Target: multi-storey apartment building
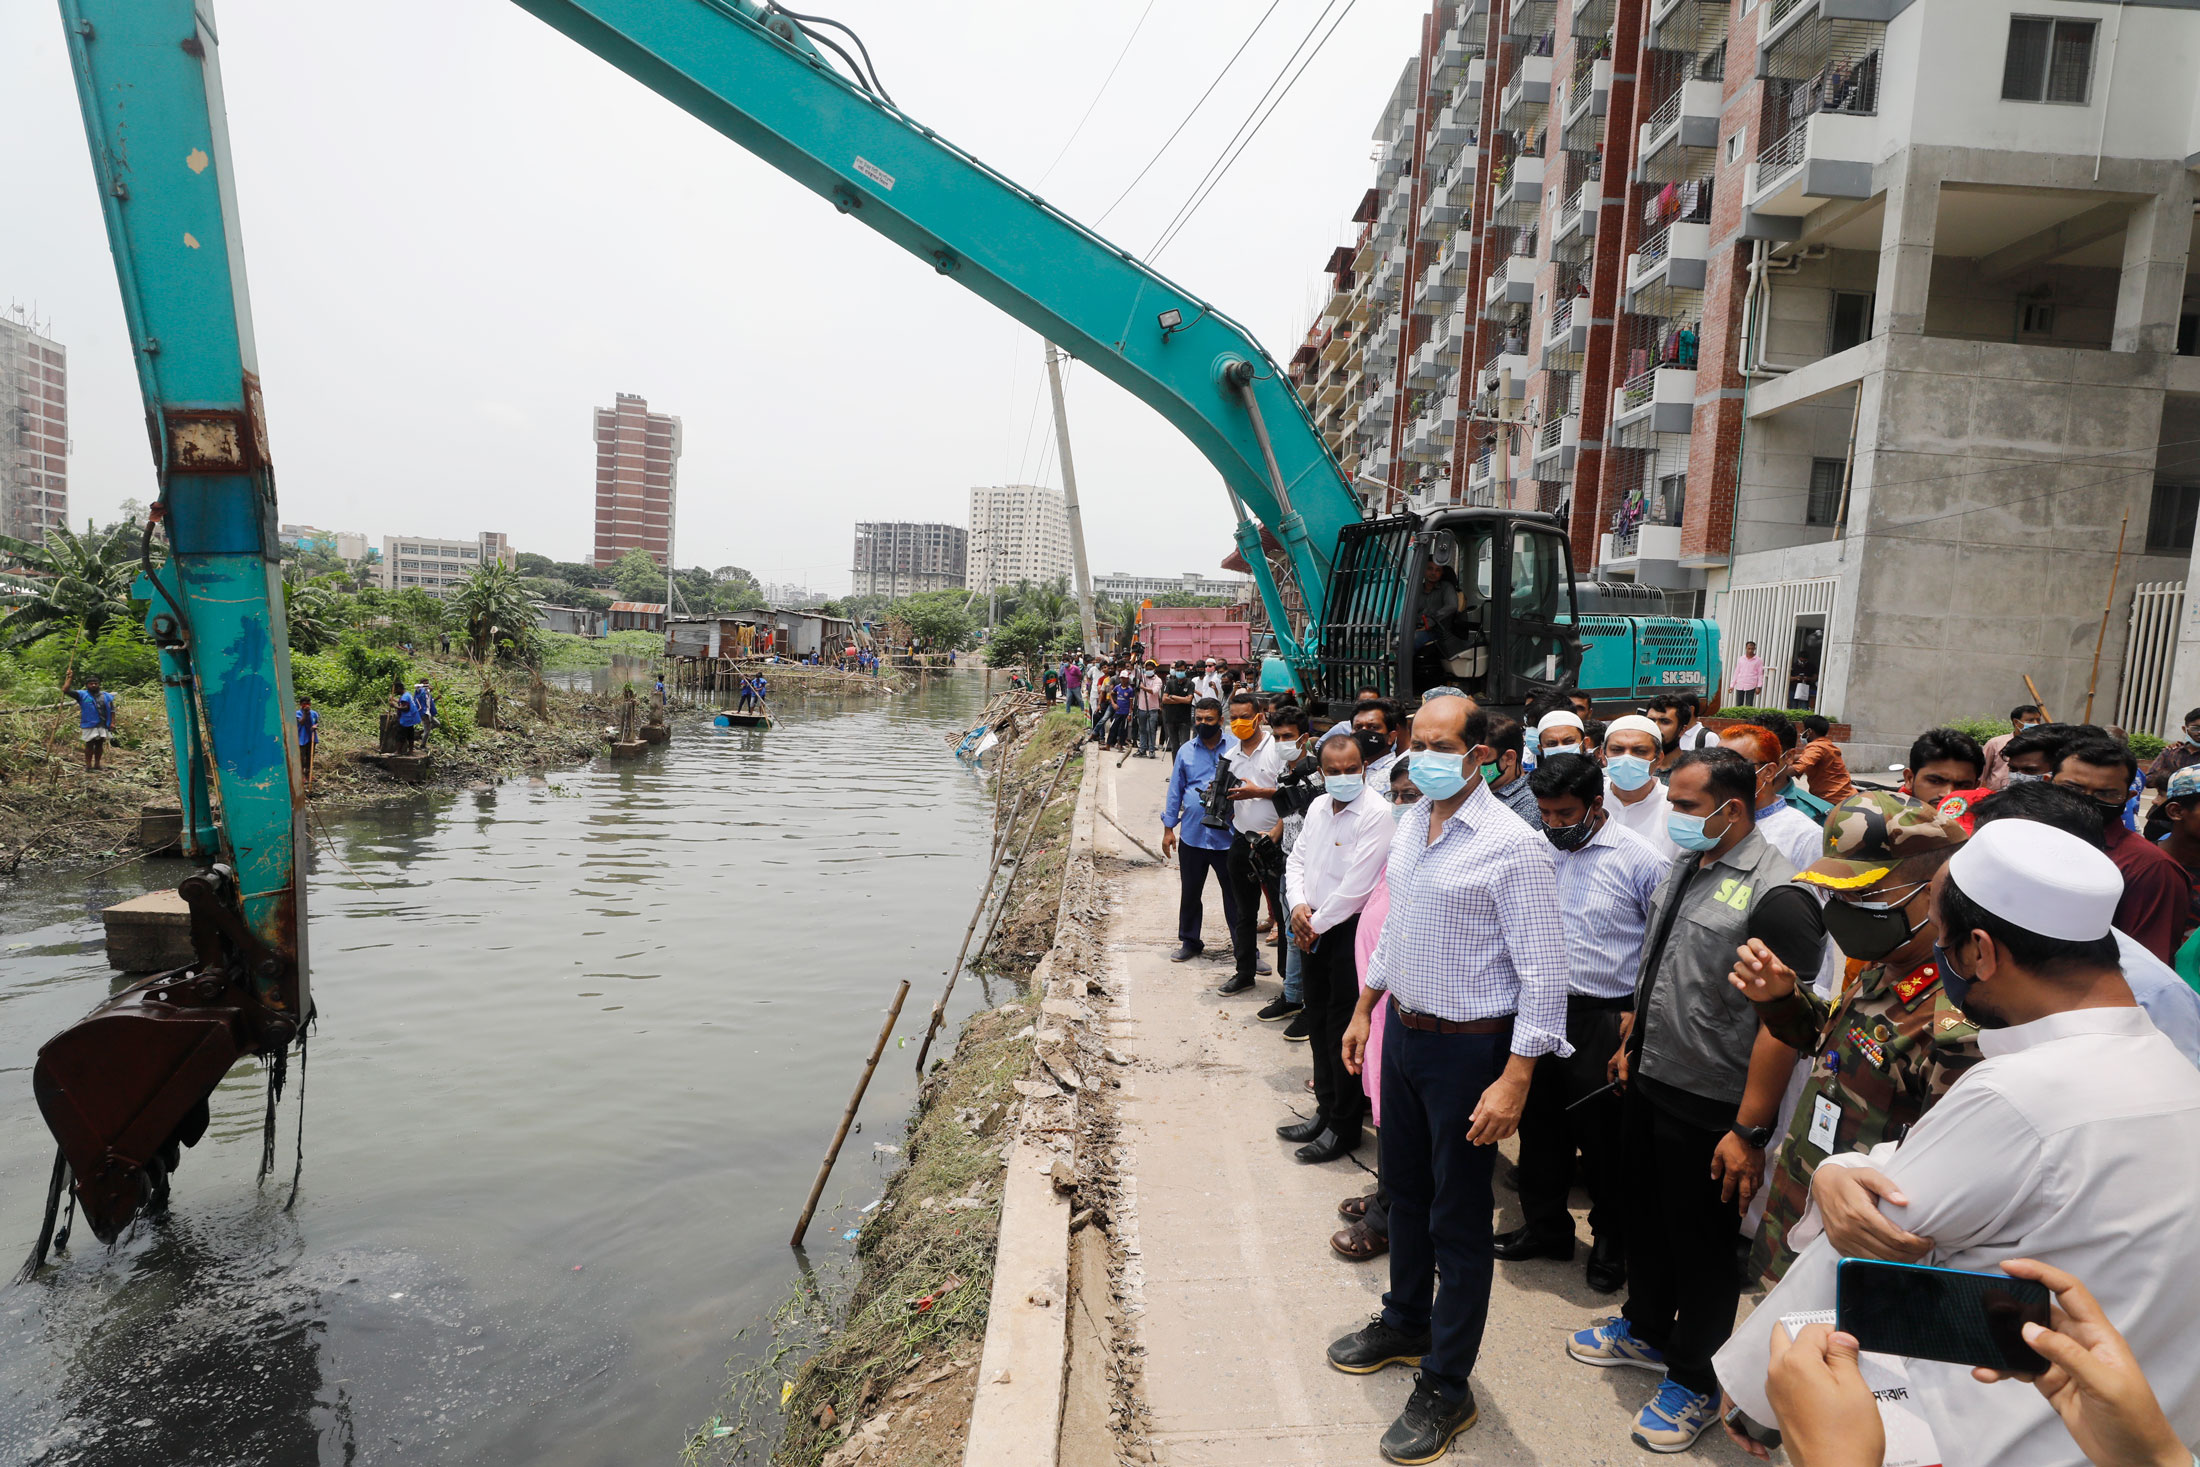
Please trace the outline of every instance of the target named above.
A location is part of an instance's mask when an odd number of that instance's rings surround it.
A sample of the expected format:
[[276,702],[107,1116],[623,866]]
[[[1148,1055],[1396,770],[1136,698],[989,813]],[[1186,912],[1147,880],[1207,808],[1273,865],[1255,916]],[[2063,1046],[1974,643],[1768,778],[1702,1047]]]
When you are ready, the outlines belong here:
[[1246,599],[1252,594],[1253,582],[1247,577],[1226,578],[1210,577],[1193,571],[1170,577],[1141,577],[1119,572],[1092,577],[1094,593],[1125,601],[1163,595],[1178,594],[1235,601]]
[[66,524],[68,507],[67,365],[65,348],[26,318],[0,318],[0,534],[39,544],[48,529]]
[[903,597],[922,592],[966,587],[968,568],[968,532],[962,527],[939,523],[901,522],[860,522],[855,525],[850,594]]
[[969,493],[969,587],[982,592],[1026,580],[1039,585],[1072,576],[1073,566],[1064,496],[1060,490],[1030,485],[974,486]]
[[393,591],[417,587],[440,599],[485,562],[499,561],[516,568],[516,554],[505,535],[486,531],[469,540],[408,536],[384,537],[379,568],[381,587]]
[[679,417],[650,412],[645,398],[619,392],[613,407],[595,409],[596,479],[595,547],[592,564],[609,567],[634,548],[645,550],[661,566],[668,564],[675,541],[677,463],[682,450],[682,423]]
[[1377,186],[1355,242],[1327,262],[1338,287],[1293,364],[1303,392],[1373,510],[1458,502],[1550,509],[1569,523],[1577,574],[1654,583],[1721,624],[1729,663],[1749,638],[1776,666],[1799,666],[1815,704],[1852,722],[1867,748],[1895,749],[1929,722],[2024,702],[2027,675],[2056,715],[2154,724],[2200,699],[2200,628],[2175,687],[2139,699],[2122,669],[2167,684],[2129,633],[2133,586],[2183,581],[2200,500],[2200,285],[2190,273],[2195,161],[2200,155],[2200,12],[2152,0],[1441,0],[1380,120]]

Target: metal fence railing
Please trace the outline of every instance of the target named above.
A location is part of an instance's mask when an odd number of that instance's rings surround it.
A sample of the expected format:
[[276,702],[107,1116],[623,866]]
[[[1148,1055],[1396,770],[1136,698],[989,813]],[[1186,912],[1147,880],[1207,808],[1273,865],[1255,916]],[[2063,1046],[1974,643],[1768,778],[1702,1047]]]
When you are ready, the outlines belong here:
[[2134,590],[2117,705],[2117,723],[2125,729],[2167,736],[2173,726],[2169,697],[2171,676],[2185,601],[2186,582],[2139,583]]

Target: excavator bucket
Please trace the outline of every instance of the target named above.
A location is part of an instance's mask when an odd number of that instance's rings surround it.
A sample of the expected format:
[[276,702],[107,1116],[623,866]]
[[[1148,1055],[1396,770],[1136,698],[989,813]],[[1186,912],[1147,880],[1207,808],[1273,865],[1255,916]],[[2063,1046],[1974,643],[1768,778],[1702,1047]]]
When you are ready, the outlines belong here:
[[245,1012],[225,1002],[227,984],[184,969],[149,977],[111,999],[42,1046],[33,1071],[34,1096],[69,1165],[76,1197],[95,1235],[110,1243],[141,1209],[163,1202],[182,1147],[196,1144],[209,1125],[209,1097],[236,1059],[250,1048]]

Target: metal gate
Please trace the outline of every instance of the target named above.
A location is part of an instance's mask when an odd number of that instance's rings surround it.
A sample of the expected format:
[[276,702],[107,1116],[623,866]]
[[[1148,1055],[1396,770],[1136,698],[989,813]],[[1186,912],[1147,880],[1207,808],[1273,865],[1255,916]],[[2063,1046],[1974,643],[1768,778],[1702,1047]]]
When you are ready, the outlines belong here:
[[2117,706],[2116,722],[2127,731],[2168,735],[2174,712],[2167,705],[2186,588],[2185,582],[2138,583],[2134,592]]
[[1816,615],[1831,617],[1838,578],[1825,577],[1732,588],[1720,598],[1716,618],[1721,634],[1721,697],[1730,697],[1732,668],[1749,640],[1757,643],[1766,671],[1765,688],[1759,699],[1766,705],[1777,708],[1786,706],[1789,687],[1786,674],[1793,652],[1797,617]]
[[1408,515],[1345,526],[1340,534],[1309,693],[1316,697],[1349,700],[1359,687],[1375,687],[1394,697],[1400,689],[1400,646],[1410,608],[1407,589],[1418,584],[1412,553],[1418,516]]

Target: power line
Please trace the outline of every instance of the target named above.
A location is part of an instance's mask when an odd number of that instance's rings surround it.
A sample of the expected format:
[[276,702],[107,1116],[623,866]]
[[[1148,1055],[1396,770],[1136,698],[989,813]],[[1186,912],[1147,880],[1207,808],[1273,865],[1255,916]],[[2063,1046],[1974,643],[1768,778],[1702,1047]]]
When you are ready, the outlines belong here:
[[1062,160],[1092,114],[1123,62],[1154,6],[1155,0],[1148,0],[1147,4],[1110,69],[1078,123],[1047,170],[1040,176],[1038,183],[1043,184]]
[[1094,222],[1095,227],[1104,222],[1163,156],[1234,66],[1280,4],[1282,0],[1271,0],[1269,7],[1174,130],[1118,196]]
[[[1219,168],[1210,170],[1212,174],[1211,181],[1203,179],[1201,188],[1195,191],[1196,197],[1188,201],[1150,253],[1157,257],[1190,220],[1192,216],[1220,183],[1229,170],[1249,146],[1265,123],[1278,110],[1289,93],[1337,31],[1356,4],[1358,0],[1346,0],[1343,10],[1338,13],[1337,18],[1289,80],[1276,95],[1274,101],[1245,134],[1244,140],[1226,160],[1218,159]],[[1329,14],[1326,6],[1321,16],[1316,16],[1316,27]],[[1292,59],[1296,59],[1298,51],[1294,51]],[[1289,68],[1290,60],[1286,60],[1285,67]],[[1310,28],[1308,35],[1309,40],[1313,34]],[[1283,77],[1279,70],[1278,81]],[[1250,114],[1247,121],[1252,121]]]

